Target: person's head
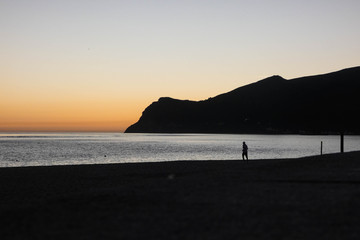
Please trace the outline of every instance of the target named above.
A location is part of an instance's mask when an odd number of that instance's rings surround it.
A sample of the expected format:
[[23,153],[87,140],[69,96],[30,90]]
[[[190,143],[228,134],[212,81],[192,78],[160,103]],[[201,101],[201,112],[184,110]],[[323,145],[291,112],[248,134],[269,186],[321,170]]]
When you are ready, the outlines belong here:
[[247,143],[243,142],[243,146],[244,145]]

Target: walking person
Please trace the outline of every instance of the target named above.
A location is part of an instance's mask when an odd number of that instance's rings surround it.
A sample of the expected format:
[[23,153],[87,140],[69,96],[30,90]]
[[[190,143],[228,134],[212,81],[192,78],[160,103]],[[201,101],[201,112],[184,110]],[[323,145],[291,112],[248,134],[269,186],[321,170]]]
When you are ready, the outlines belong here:
[[242,157],[244,162],[245,158],[246,156],[246,161],[248,161],[248,147],[245,142],[243,142]]

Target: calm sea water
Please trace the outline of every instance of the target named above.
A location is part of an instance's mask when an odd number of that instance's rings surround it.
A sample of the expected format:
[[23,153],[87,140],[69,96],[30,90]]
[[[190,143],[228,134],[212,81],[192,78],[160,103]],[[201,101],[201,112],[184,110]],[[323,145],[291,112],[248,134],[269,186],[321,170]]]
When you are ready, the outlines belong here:
[[[121,163],[138,162],[151,162],[185,160],[235,160],[241,158],[242,148],[242,142],[246,141],[249,148],[249,160],[262,159],[293,158],[320,154],[320,144],[323,140],[323,153],[339,152],[339,136],[313,136],[291,135],[241,135],[219,134],[134,134],[112,133],[72,133],[50,134],[4,134],[0,135],[0,167],[27,166],[52,165],[85,164]],[[360,136],[345,136],[345,151],[360,150]]]

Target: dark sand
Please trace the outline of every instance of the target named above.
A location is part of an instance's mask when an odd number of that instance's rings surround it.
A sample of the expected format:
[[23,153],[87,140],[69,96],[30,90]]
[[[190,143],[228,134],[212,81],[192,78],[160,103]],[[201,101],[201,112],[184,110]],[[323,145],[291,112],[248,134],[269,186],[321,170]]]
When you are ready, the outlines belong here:
[[360,152],[287,160],[273,160],[251,161],[247,164],[241,161],[196,161],[103,165],[9,168],[0,169],[0,217],[0,239],[241,239],[360,239]]

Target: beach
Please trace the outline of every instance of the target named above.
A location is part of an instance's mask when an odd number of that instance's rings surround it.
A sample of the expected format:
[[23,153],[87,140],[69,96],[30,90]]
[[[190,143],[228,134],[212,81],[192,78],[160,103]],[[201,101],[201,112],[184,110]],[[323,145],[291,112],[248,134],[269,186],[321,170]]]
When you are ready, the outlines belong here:
[[0,212],[1,216],[0,229],[0,239],[359,239],[360,235],[359,223],[360,217],[360,152],[341,153],[295,159],[259,160],[245,162],[241,160],[160,162],[156,163],[136,163],[96,165],[0,168]]

